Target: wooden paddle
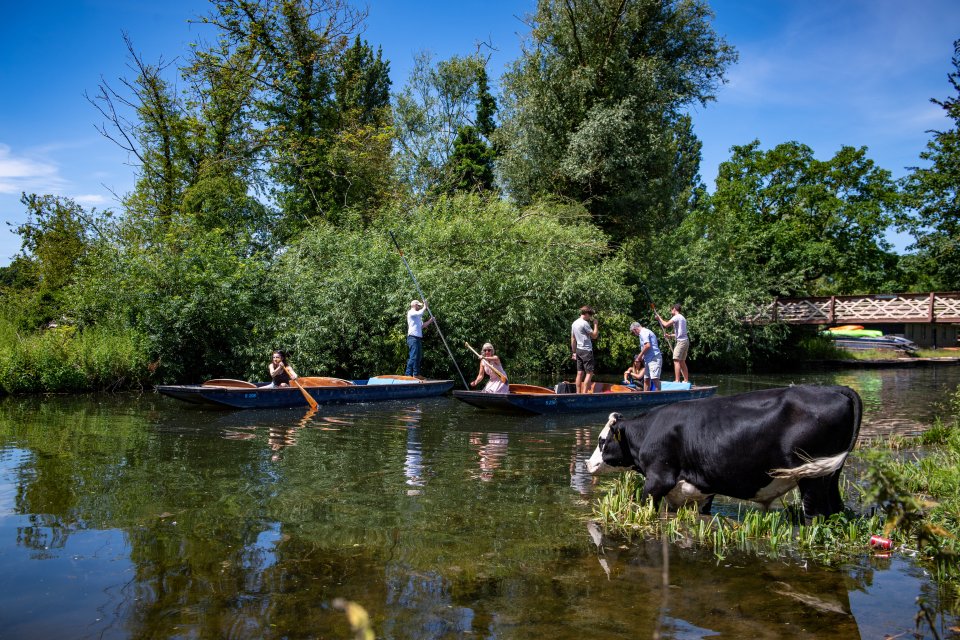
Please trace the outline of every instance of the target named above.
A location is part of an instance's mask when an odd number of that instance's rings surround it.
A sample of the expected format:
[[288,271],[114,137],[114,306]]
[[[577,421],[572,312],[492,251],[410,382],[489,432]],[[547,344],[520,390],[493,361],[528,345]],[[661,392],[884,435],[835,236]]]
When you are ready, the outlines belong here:
[[297,380],[290,366],[284,365],[284,369],[290,378],[290,383],[298,388],[303,395],[311,409],[315,410],[319,407],[316,401]]
[[[508,382],[507,377],[503,374],[495,367],[491,363],[491,367],[496,375],[502,382],[506,383]],[[481,360],[486,360],[486,358],[476,351],[469,343],[465,341],[464,343],[467,347],[471,351]]]

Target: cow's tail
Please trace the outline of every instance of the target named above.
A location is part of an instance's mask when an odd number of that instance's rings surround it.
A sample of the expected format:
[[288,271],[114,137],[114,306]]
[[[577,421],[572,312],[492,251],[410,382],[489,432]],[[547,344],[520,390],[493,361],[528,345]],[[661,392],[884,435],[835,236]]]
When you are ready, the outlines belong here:
[[858,439],[862,416],[862,400],[856,392],[848,387],[838,387],[838,391],[851,401],[853,410],[852,431],[850,444],[846,450],[834,456],[813,459],[799,452],[799,457],[804,460],[804,464],[794,468],[773,469],[769,473],[770,477],[796,480],[822,477],[831,475],[842,467],[848,455],[855,445]]
[[806,462],[798,467],[773,469],[768,472],[771,477],[776,478],[788,479],[796,481],[803,479],[816,478],[831,475],[842,467],[849,452],[845,451],[834,456],[814,459],[798,454]]

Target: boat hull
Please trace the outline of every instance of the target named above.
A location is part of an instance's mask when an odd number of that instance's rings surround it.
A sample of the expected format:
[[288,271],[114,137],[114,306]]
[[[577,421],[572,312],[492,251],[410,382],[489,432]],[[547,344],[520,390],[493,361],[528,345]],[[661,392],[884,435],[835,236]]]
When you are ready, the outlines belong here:
[[717,386],[696,386],[686,390],[673,390],[650,392],[609,392],[590,394],[564,393],[556,394],[533,394],[519,393],[493,394],[475,391],[453,391],[454,398],[478,408],[498,412],[530,415],[584,413],[619,410],[635,410],[644,411],[660,406],[682,401],[710,397],[717,392]]
[[[214,407],[237,409],[304,407],[309,404],[298,387],[284,387],[274,388],[263,386],[252,388],[233,388],[198,385],[162,385],[155,387],[158,393],[192,404]],[[454,384],[452,380],[431,380],[410,384],[366,384],[367,380],[358,380],[347,386],[328,386],[304,387],[317,404],[344,404],[416,399],[438,396],[450,391]]]

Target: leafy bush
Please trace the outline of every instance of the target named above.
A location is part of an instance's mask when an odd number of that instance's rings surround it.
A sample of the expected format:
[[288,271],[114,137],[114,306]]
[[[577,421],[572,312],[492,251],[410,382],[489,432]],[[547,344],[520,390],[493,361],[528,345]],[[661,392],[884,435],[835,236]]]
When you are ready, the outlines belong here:
[[[316,225],[285,253],[270,273],[269,288],[277,293],[279,312],[265,319],[267,343],[293,349],[301,372],[356,376],[402,372],[407,355],[405,314],[411,299],[420,297],[389,235],[393,231],[461,369],[471,376],[476,361],[463,344],[493,342],[512,376],[562,370],[570,361],[569,330],[579,307],[587,303],[599,309],[601,319],[600,362],[616,370],[621,364],[615,352],[626,342],[636,344],[627,332],[630,295],[624,285],[623,260],[609,253],[607,239],[592,223],[583,208],[544,202],[522,211],[506,201],[469,195],[442,198],[430,207],[382,216],[378,224],[366,230],[348,230]],[[450,360],[433,327],[425,333],[424,374],[432,376],[455,376]]]
[[71,311],[83,326],[105,324],[135,327],[147,340],[147,348],[153,359],[159,362],[158,379],[169,381],[198,381],[227,373],[234,377],[246,370],[258,317],[274,312],[274,297],[262,286],[268,262],[254,242],[240,229],[224,227],[206,229],[198,218],[185,217],[158,223],[130,220],[122,221],[94,247],[70,292]]

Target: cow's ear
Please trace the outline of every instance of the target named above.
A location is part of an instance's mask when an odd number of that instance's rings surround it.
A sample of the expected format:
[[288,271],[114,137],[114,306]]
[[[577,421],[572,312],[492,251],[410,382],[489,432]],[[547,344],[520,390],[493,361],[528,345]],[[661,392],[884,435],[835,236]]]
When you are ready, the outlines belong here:
[[622,429],[617,428],[613,428],[612,430],[614,439],[619,443],[621,441],[621,437]]

